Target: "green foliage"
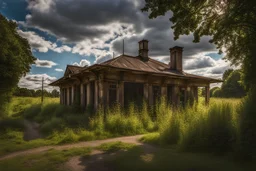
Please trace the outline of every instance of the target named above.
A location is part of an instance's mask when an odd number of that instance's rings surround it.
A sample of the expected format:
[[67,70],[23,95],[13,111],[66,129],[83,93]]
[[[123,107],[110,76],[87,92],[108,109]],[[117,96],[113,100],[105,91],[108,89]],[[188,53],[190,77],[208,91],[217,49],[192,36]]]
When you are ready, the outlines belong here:
[[7,118],[9,119],[0,120],[0,133],[3,132],[7,131],[8,129],[17,130],[22,130],[24,129],[24,125],[23,120],[19,119],[13,119]]
[[51,132],[60,130],[64,127],[64,123],[63,119],[59,118],[54,118],[56,117],[52,118],[50,118],[52,119],[48,121],[43,123],[41,126],[40,130],[44,133],[51,133]]
[[0,14],[0,81],[0,105],[1,103],[0,110],[0,117],[6,115],[6,105],[10,100],[13,89],[15,88],[18,82],[22,75],[24,75],[29,72],[32,63],[34,63],[35,59],[32,54],[30,47],[27,40],[21,37],[17,32],[17,24],[10,20],[8,21],[4,16]]
[[[38,89],[40,90],[36,90],[24,88],[16,87],[13,93],[14,96],[27,97],[41,97],[42,95],[42,90]],[[59,97],[60,95],[59,91],[58,91],[54,89],[54,90],[51,91],[53,92],[49,92],[45,90],[43,92],[44,97]]]
[[243,97],[246,95],[246,91],[242,82],[242,73],[240,70],[236,70],[230,69],[224,72],[223,77],[224,81],[221,87],[222,88],[219,88],[215,87],[210,90],[210,95],[214,97],[229,97],[227,98],[233,97],[238,98]]
[[128,150],[133,148],[137,145],[125,143],[119,141],[117,142],[104,143],[97,147],[97,149],[98,149],[105,152],[115,152],[121,150]]

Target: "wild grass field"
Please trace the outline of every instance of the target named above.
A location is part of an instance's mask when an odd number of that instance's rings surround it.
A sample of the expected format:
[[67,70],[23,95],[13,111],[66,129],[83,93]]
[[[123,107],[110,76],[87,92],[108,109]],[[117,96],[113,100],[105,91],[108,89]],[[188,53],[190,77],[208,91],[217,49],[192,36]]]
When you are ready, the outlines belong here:
[[[190,107],[173,110],[163,101],[156,107],[154,112],[144,104],[142,108],[136,107],[132,102],[128,109],[124,111],[117,105],[112,108],[105,111],[101,110],[94,114],[87,112],[83,112],[77,111],[75,107],[59,105],[59,98],[45,98],[43,105],[40,98],[34,98],[14,97],[9,106],[8,117],[0,121],[1,133],[0,148],[0,155],[15,151],[47,145],[52,145],[70,143],[99,139],[103,139],[111,137],[151,133],[145,136],[141,141],[158,144],[177,145],[179,149],[188,150],[209,150],[230,151],[235,146],[238,139],[238,118],[236,110],[240,105],[240,99],[224,99],[212,98],[209,106],[204,106],[204,99],[200,98],[198,104]],[[23,140],[23,133],[25,129],[23,122],[24,119],[39,123],[40,125],[39,130],[42,138],[34,140],[28,141]]]

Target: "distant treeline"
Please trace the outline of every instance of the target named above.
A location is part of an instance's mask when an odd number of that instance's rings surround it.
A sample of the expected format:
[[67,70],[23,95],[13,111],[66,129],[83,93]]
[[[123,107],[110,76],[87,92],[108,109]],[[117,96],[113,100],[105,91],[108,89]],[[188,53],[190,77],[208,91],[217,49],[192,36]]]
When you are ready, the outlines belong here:
[[247,92],[247,91],[245,88],[242,77],[243,77],[243,73],[239,70],[238,70],[229,69],[224,72],[222,80],[224,81],[221,87],[215,87],[210,90],[210,96],[215,97],[236,98],[240,98],[246,96]]
[[[17,87],[14,92],[13,95],[15,96],[30,97],[41,97],[42,93],[42,90],[36,90],[24,88]],[[49,92],[45,90],[43,92],[44,97],[59,97],[60,95],[59,91],[58,91],[54,89],[55,90],[53,90],[50,92]]]

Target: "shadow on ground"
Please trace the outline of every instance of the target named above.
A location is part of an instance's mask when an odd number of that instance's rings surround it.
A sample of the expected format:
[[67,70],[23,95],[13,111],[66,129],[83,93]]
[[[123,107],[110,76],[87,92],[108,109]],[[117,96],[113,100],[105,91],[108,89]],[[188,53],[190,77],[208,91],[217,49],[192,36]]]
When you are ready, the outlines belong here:
[[184,153],[178,152],[173,149],[166,149],[154,147],[146,144],[142,144],[125,151],[123,150],[116,151],[110,152],[95,151],[89,156],[85,157],[77,156],[70,159],[65,165],[65,170],[74,171],[117,171],[121,170],[124,171],[149,170],[178,171],[176,170],[185,171],[203,171],[230,170],[235,171],[254,170],[256,167],[251,165],[245,164],[237,164],[231,159],[227,157],[213,156],[206,154]]

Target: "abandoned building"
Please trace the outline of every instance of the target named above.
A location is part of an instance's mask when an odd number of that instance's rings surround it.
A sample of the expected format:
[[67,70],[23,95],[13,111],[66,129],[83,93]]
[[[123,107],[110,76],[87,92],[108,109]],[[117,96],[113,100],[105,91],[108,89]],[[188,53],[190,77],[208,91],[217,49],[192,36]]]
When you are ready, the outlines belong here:
[[141,40],[139,43],[139,52],[138,56],[129,56],[124,54],[102,63],[83,67],[69,65],[67,66],[63,77],[52,83],[50,85],[55,86],[59,86],[60,90],[60,104],[71,105],[75,103],[79,104],[84,107],[92,107],[96,110],[99,105],[110,106],[115,103],[118,103],[122,106],[126,106],[131,102],[135,102],[135,104],[141,104],[145,100],[150,105],[154,105],[160,97],[165,97],[167,102],[173,105],[184,105],[189,101],[191,102],[198,101],[198,87],[205,87],[205,101],[208,105],[210,96],[209,88],[211,83],[223,82],[221,80],[204,77],[186,73],[183,71],[182,64],[182,54],[183,48],[176,46],[170,49],[170,61],[169,65],[150,58],[148,55],[148,40]]

